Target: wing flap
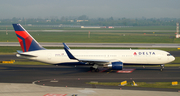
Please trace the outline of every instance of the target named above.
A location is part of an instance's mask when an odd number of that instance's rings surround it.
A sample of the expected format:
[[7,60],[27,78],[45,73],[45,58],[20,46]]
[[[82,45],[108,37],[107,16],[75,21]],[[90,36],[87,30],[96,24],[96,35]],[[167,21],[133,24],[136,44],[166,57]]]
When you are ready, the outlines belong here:
[[109,64],[110,61],[106,60],[98,60],[86,59],[78,59],[79,62],[84,62],[90,64]]

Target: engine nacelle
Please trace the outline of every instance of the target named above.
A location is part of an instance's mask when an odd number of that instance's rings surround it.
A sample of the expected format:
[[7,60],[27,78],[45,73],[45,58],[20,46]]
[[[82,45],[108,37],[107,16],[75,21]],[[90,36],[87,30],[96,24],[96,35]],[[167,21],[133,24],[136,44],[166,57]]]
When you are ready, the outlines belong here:
[[107,66],[111,68],[114,70],[122,70],[123,68],[123,63],[121,62],[113,62]]

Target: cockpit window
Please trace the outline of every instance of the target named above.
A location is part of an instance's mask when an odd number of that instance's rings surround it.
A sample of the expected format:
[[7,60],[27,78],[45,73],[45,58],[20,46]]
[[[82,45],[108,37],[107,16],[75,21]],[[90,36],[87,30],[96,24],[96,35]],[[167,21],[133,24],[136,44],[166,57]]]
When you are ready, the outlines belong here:
[[171,56],[171,54],[167,54],[167,56]]

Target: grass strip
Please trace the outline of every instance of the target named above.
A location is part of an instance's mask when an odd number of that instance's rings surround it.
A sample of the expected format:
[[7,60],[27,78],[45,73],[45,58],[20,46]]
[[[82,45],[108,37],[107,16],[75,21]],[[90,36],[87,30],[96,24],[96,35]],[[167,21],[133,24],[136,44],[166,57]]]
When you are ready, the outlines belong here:
[[[133,86],[134,87],[140,87],[155,88],[169,88],[176,89],[180,89],[180,81],[179,83],[178,81],[179,84],[177,85],[172,85],[172,82],[149,82],[151,83],[145,82],[134,82],[138,85],[137,86]],[[117,86],[122,82],[87,82],[86,84],[101,85],[116,86]],[[128,82],[128,84],[124,86],[132,86],[132,84],[132,82]]]
[[[43,32],[39,31],[35,32],[28,32],[39,42],[64,42],[69,43],[67,42],[76,43],[180,43],[180,39],[175,38],[175,36],[174,32],[155,32],[153,35],[153,32],[111,32],[113,31],[105,32],[98,32],[98,30],[94,32],[91,32],[90,37],[89,39],[88,36],[88,32],[89,32],[88,30],[84,32],[75,32],[77,31],[71,32]],[[2,32],[0,32],[0,37],[1,35],[0,42],[18,42],[15,32],[8,32],[8,35],[6,35],[6,31]]]

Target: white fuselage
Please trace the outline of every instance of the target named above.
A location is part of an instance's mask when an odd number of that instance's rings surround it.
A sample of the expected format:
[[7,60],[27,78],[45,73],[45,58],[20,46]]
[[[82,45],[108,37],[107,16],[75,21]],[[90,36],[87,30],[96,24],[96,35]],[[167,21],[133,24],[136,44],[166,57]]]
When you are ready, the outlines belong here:
[[[168,52],[160,50],[129,50],[121,49],[123,50],[105,49],[71,49],[70,52],[77,58],[85,59],[100,60],[118,60],[124,63],[125,64],[165,64],[171,62],[175,60],[174,56],[170,55]],[[37,57],[26,57],[24,58],[30,59],[52,64],[56,64],[72,62],[78,62],[80,61],[69,59],[64,49],[54,50],[56,49],[50,50],[46,49],[48,50],[40,50],[27,52],[21,53],[23,54],[35,56]],[[22,56],[17,54],[18,57],[24,57]]]

